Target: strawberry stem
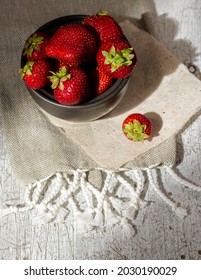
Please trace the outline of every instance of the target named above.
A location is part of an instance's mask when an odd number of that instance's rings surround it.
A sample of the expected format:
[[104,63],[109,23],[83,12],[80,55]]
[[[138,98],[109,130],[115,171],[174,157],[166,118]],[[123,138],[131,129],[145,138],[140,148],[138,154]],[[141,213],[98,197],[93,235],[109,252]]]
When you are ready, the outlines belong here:
[[64,90],[64,86],[63,83],[71,78],[71,76],[68,72],[67,74],[67,70],[65,66],[63,66],[59,71],[55,73],[56,72],[48,71],[53,75],[49,76],[48,77],[48,78],[52,84],[51,87],[53,89],[57,88],[57,86],[60,90]]
[[144,133],[147,127],[146,125],[140,123],[139,121],[135,120],[133,122],[129,122],[126,124],[124,124],[124,127],[123,132],[126,133],[127,138],[134,141],[135,142],[139,141],[144,142],[144,140],[148,138],[150,136],[145,133]]
[[133,52],[132,54],[133,48],[122,49],[121,51],[116,51],[115,47],[113,46],[112,45],[109,52],[105,51],[102,51],[102,53],[105,58],[104,64],[111,64],[111,72],[112,72],[116,71],[119,67],[124,66],[129,66],[132,64],[132,60],[134,56]]
[[32,69],[35,62],[33,61],[28,61],[24,66],[23,68],[18,71],[20,75],[20,77],[22,80],[25,74],[28,75],[32,75]]
[[108,15],[108,12],[105,10],[101,10],[95,15]]
[[38,34],[36,33],[28,37],[27,41],[25,42],[23,55],[26,55],[31,56],[34,50],[38,50],[40,49],[39,45],[44,42],[43,41],[44,37],[36,35]]

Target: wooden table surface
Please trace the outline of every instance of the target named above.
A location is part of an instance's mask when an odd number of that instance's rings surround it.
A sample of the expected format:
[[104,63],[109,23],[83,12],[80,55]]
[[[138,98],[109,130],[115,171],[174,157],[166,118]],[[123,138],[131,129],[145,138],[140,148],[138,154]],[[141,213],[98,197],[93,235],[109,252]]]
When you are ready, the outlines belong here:
[[[162,170],[167,192],[177,201],[190,210],[190,215],[181,221],[171,210],[150,188],[147,192],[146,199],[152,203],[140,211],[136,219],[137,233],[133,238],[128,238],[119,230],[110,230],[103,234],[95,234],[88,238],[78,234],[72,224],[60,224],[32,225],[30,213],[13,214],[3,218],[0,222],[0,259],[75,259],[201,259],[201,193],[189,190],[174,182],[164,170]],[[187,66],[194,65],[196,70],[195,74],[200,79],[201,59],[201,33],[200,29],[201,23],[201,0],[169,0],[165,1],[159,0],[143,0],[142,3],[147,11],[155,15],[154,24],[155,36]],[[178,138],[178,169],[183,176],[196,184],[201,185],[201,118],[199,115],[194,118],[189,126]],[[12,174],[6,150],[1,120],[0,118],[0,198],[2,204],[6,201],[21,201],[24,191],[24,186],[18,182]],[[129,8],[126,13],[129,17]]]

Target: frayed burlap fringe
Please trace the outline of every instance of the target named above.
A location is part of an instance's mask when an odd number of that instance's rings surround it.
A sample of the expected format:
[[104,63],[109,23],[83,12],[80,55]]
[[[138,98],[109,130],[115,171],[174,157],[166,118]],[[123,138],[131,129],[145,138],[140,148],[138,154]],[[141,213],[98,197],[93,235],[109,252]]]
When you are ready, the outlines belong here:
[[[76,219],[79,228],[81,232],[99,231],[103,231],[108,227],[112,227],[118,224],[122,226],[122,230],[129,236],[134,236],[136,231],[135,224],[135,219],[140,208],[146,206],[146,202],[143,199],[143,192],[147,183],[157,194],[181,219],[188,215],[188,211],[177,203],[170,199],[162,190],[159,185],[156,174],[160,170],[160,166],[155,165],[149,168],[129,170],[131,169],[121,169],[117,172],[103,169],[99,170],[104,180],[102,188],[98,190],[88,179],[89,170],[77,170],[70,173],[64,172],[55,174],[29,185],[26,189],[24,199],[24,205],[16,206],[12,205],[2,208],[0,213],[2,217],[11,213],[24,212],[32,210],[36,210],[36,215],[33,219],[33,223],[42,223],[63,222],[67,219]],[[174,167],[165,165],[165,170],[180,184],[196,191],[201,191],[201,187],[195,185],[183,179],[174,171]]]

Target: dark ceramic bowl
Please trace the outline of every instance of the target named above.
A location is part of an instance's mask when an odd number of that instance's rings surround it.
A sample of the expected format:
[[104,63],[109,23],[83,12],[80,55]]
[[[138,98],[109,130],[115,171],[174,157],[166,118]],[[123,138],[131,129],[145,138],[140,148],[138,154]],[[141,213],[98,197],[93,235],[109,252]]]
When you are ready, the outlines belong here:
[[[51,91],[49,88],[45,89],[35,90],[28,88],[29,93],[38,105],[44,110],[50,114],[54,116],[68,121],[75,122],[86,122],[95,120],[105,115],[115,108],[119,103],[123,97],[127,90],[129,78],[122,79],[117,79],[109,89],[100,95],[83,104],[79,105],[72,105],[70,106],[61,104],[56,101]],[[62,26],[74,23],[81,23],[86,16],[87,15],[70,15],[55,19],[45,24],[35,31],[39,31],[47,33],[52,36],[56,30],[61,26]],[[26,59],[22,55],[21,62],[21,68],[26,63]]]

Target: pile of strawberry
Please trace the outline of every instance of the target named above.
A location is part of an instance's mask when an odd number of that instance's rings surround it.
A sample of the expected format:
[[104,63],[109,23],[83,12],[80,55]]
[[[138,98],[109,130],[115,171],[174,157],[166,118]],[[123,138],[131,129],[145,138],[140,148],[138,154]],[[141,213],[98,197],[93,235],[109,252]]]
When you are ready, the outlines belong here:
[[31,35],[25,42],[23,55],[26,57],[27,61],[23,68],[20,70],[21,76],[28,87],[35,90],[47,87],[52,88],[55,99],[61,104],[70,105],[74,105],[83,103],[106,91],[112,85],[116,79],[129,77],[136,63],[136,55],[134,49],[126,39],[120,26],[106,11],[102,11],[95,15],[89,16],[84,19],[82,23],[75,23],[59,27],[51,37],[47,34],[42,32],[37,32]]

